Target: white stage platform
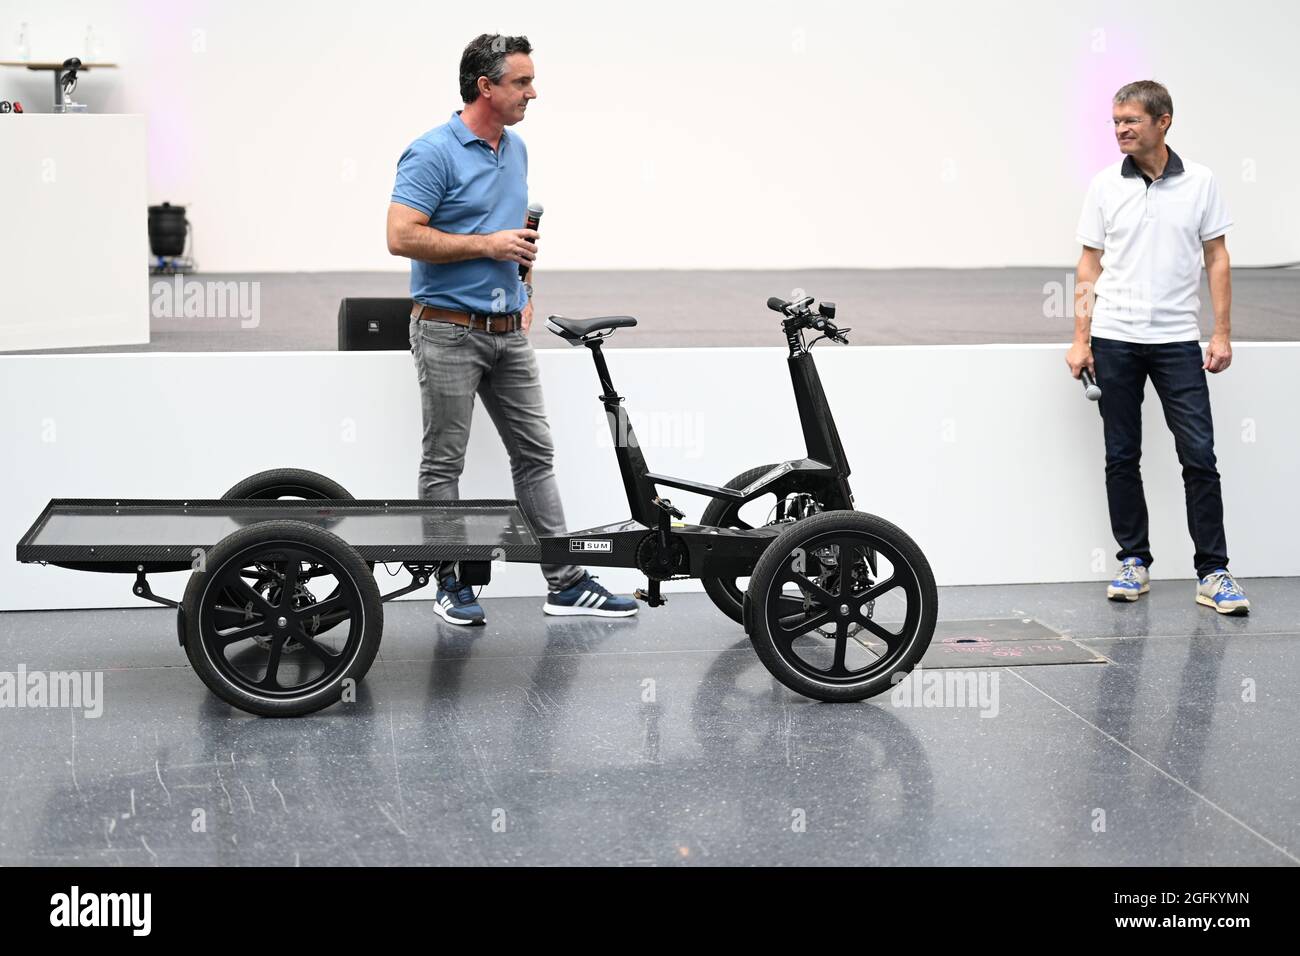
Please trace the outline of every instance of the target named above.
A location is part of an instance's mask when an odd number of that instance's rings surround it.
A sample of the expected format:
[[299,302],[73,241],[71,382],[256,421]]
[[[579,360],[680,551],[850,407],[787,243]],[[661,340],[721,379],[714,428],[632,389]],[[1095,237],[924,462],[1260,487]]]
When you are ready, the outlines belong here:
[[[324,472],[363,498],[415,497],[421,414],[411,357],[404,353],[263,352],[0,356],[0,435],[9,465],[0,474],[0,537],[9,559],[0,562],[0,610],[137,606],[128,577],[16,564],[13,547],[50,497],[216,497],[241,477],[270,467],[297,466]],[[1036,345],[840,348],[823,344],[814,353],[854,471],[851,480],[859,509],[880,514],[907,530],[926,551],[940,585],[1104,580],[1115,564],[1105,505],[1101,418],[1063,368],[1063,346]],[[606,356],[653,471],[721,483],[746,468],[804,454],[782,348],[616,350]],[[1300,575],[1300,514],[1294,495],[1300,468],[1300,343],[1242,343],[1229,372],[1211,378],[1232,568],[1242,578]],[[557,451],[556,464],[571,530],[625,517],[627,512],[590,356],[582,349],[538,352]],[[1179,466],[1156,398],[1148,394],[1144,469],[1158,579],[1193,575]],[[463,497],[513,497],[506,456],[488,416],[479,409],[461,490]],[[498,565],[485,597],[544,594],[544,580],[534,566]],[[643,581],[634,571],[604,569],[601,581],[625,592]],[[698,520],[706,500],[665,489],[690,520]],[[178,598],[184,574],[151,577],[156,592]]]

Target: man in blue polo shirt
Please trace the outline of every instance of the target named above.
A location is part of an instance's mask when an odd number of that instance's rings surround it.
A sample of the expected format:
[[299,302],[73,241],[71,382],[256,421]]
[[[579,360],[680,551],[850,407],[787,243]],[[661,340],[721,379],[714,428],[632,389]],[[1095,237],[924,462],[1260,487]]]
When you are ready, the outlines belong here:
[[[1225,235],[1232,224],[1210,169],[1181,159],[1164,141],[1172,120],[1172,100],[1165,86],[1150,80],[1125,85],[1114,95],[1112,112],[1117,143],[1125,158],[1098,173],[1090,185],[1076,232],[1083,249],[1077,270],[1076,330],[1065,360],[1075,379],[1088,368],[1100,388],[1106,459],[1106,485],[1112,531],[1119,545],[1120,568],[1106,590],[1111,600],[1136,601],[1149,590],[1148,514],[1139,467],[1142,439],[1142,405],[1147,377],[1151,379],[1174,437],[1184,482],[1188,525],[1195,549],[1194,563],[1198,579],[1195,601],[1225,614],[1248,614],[1249,602],[1229,571],[1206,371],[1219,374],[1231,364],[1230,271]],[[1208,275],[1215,325],[1203,357],[1199,345],[1198,310],[1202,262]]]
[[[411,144],[401,156],[388,214],[387,235],[389,253],[410,258],[413,307],[409,336],[422,396],[423,450],[419,474],[419,497],[434,500],[457,500],[476,394],[492,419],[509,454],[516,497],[534,529],[542,535],[560,535],[567,529],[553,467],[553,443],[546,418],[536,362],[527,334],[532,318],[532,268],[538,234],[524,227],[527,207],[527,151],[521,138],[505,130],[521,121],[536,94],[528,38],[483,34],[467,45],[460,62],[459,81],[464,108]],[[611,594],[583,569],[573,565],[541,565],[550,589],[543,611],[555,615],[629,616],[637,612],[635,600]],[[451,624],[482,624],[485,616],[470,587],[459,583],[455,564],[440,567],[435,612]],[[519,266],[528,268],[522,281]]]

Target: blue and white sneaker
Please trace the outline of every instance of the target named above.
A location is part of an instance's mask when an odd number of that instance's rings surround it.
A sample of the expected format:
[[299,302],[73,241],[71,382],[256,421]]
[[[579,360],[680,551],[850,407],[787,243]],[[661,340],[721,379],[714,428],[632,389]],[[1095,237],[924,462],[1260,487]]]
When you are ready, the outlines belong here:
[[482,624],[486,621],[483,608],[477,603],[472,586],[460,584],[453,573],[447,573],[440,580],[440,587],[436,594],[434,612],[447,622],[456,625],[469,625]]
[[1198,582],[1196,598],[1197,603],[1215,608],[1221,614],[1245,615],[1249,613],[1250,606],[1248,600],[1227,569],[1221,568],[1212,572]]
[[613,594],[596,582],[596,578],[588,573],[583,579],[565,590],[549,592],[543,611],[551,615],[586,615],[610,617],[625,617],[635,615],[639,609],[634,599]]
[[1140,558],[1130,557],[1124,559],[1118,572],[1107,588],[1107,597],[1111,600],[1137,601],[1141,594],[1149,592],[1149,572]]

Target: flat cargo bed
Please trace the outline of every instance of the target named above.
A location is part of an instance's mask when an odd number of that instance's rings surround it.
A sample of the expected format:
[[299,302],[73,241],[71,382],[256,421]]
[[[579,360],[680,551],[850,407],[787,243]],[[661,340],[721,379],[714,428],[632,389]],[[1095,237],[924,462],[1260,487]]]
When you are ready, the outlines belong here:
[[514,499],[486,499],[439,502],[419,500],[300,500],[218,499],[212,500],[52,499],[17,546],[18,562],[45,563],[82,570],[133,572],[142,564],[147,571],[185,570],[191,568],[196,548],[206,552],[233,531],[260,521],[290,519],[316,525],[338,535],[368,561],[383,562],[484,561],[539,562],[541,555],[540,543]]

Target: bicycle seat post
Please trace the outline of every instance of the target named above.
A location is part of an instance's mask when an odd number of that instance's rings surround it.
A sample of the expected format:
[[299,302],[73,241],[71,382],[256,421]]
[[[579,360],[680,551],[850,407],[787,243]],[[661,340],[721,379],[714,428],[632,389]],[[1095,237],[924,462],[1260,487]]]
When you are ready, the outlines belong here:
[[601,340],[593,339],[584,343],[591,351],[596,367],[602,388],[601,401],[607,405],[621,403],[624,399],[617,394],[612,383],[611,377],[601,349]]

